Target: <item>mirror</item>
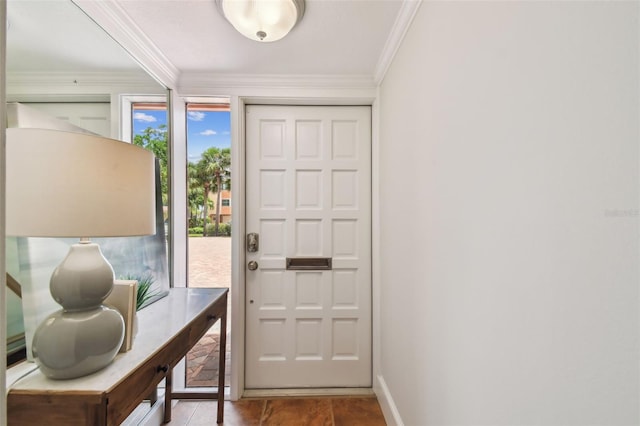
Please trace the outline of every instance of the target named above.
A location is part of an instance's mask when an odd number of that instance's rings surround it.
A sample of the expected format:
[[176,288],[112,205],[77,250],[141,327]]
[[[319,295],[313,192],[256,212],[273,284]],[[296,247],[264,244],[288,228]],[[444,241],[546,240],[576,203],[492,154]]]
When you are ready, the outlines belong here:
[[[6,66],[7,102],[19,102],[27,104],[58,118],[107,137],[129,140],[130,136],[120,134],[121,118],[119,112],[119,97],[124,94],[166,96],[166,90],[140,67],[119,44],[111,38],[79,8],[70,0],[8,0],[7,5],[7,41]],[[82,104],[81,112],[75,111],[73,105]]]
[[[87,131],[116,139],[131,141],[133,137],[129,132],[134,128],[131,102],[125,100],[125,96],[151,96],[163,103],[168,91],[148,74],[131,58],[127,52],[70,0],[7,0],[6,88],[8,127],[39,127],[73,129],[77,131]],[[60,308],[48,294],[48,281],[53,269],[67,251],[67,242],[59,239],[7,238],[7,280],[13,289],[7,292],[7,320],[8,354],[20,359],[20,353],[30,353],[30,336],[39,322],[49,313]],[[169,288],[168,273],[165,281],[156,280],[158,295]],[[131,278],[132,274],[116,271],[116,278]],[[160,205],[160,228],[164,231],[162,209]],[[163,235],[161,245],[167,246]],[[47,206],[42,206],[45,215]],[[23,300],[18,296],[22,291]],[[45,182],[42,190],[47,190]]]

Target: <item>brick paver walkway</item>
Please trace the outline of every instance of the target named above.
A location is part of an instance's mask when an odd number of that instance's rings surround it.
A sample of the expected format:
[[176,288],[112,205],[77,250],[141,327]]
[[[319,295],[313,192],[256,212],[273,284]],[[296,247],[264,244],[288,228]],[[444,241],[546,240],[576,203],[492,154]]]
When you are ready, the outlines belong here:
[[[194,237],[189,239],[189,259],[188,270],[190,287],[224,287],[229,288],[231,284],[231,237]],[[187,355],[187,386],[217,386],[218,370],[219,338],[220,332],[219,323],[216,323],[194,348]],[[226,374],[225,383],[230,383],[230,341],[229,337],[230,331],[230,302],[228,308],[226,362]]]

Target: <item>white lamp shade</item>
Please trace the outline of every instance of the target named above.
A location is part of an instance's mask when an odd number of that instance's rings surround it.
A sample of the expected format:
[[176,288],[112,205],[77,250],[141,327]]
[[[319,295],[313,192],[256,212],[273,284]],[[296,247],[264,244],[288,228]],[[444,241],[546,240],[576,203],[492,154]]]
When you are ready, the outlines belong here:
[[218,4],[227,20],[233,25],[236,30],[248,38],[257,41],[270,42],[278,40],[286,36],[301,18],[304,12],[304,4],[302,0],[218,0]]
[[54,237],[97,237],[150,235],[155,233],[155,161],[152,153],[140,147],[120,141],[92,135],[45,129],[8,128],[6,141],[6,234],[13,236]]

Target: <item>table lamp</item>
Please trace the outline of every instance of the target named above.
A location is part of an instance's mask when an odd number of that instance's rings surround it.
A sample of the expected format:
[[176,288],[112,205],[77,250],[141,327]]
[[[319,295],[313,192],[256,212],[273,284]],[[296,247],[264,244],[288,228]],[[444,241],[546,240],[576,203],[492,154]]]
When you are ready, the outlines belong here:
[[118,352],[124,337],[124,322],[119,312],[101,304],[113,288],[114,272],[97,244],[91,242],[89,237],[113,237],[151,235],[155,233],[155,202],[154,157],[152,153],[135,145],[94,135],[46,129],[8,128],[6,140],[6,234],[10,236],[49,237],[76,237],[80,238],[52,274],[50,281],[50,294],[63,308],[47,317],[36,329],[32,344],[33,357],[43,374],[51,379],[70,379],[88,375],[109,365]]

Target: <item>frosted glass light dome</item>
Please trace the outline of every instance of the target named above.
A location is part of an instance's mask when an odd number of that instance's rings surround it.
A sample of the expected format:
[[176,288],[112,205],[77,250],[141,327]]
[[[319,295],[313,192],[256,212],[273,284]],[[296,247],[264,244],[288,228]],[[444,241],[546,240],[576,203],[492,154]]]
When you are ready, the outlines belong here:
[[301,19],[304,13],[304,0],[217,0],[218,6],[222,13],[238,32],[250,39],[262,42],[271,42],[279,40],[286,36]]

